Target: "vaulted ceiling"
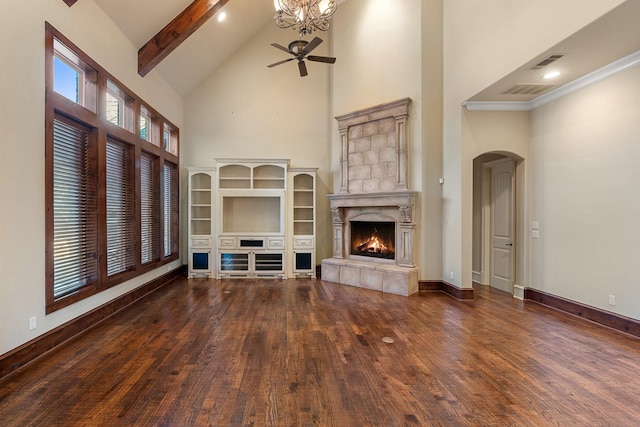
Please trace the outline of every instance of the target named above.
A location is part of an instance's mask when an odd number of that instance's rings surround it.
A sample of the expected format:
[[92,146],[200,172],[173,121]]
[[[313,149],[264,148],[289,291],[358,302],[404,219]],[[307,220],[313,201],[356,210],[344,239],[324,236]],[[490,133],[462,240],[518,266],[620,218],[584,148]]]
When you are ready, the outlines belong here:
[[[219,12],[205,22],[154,68],[183,96],[188,94],[238,49],[273,19],[274,13],[272,0],[230,0],[220,9],[226,13],[226,19],[220,23],[216,18]],[[192,4],[194,0],[175,0],[169,1],[147,0],[95,0],[138,50],[151,40],[168,24],[184,10]],[[216,3],[210,1],[202,3]]]
[[[628,0],[587,27],[546,51],[471,98],[474,102],[511,101],[529,102],[544,93],[544,84],[551,89],[562,86],[615,60],[640,49],[640,33],[637,29],[637,18],[640,14],[640,1]],[[273,25],[273,0],[220,0],[225,5],[214,11],[216,15],[207,20],[154,67],[154,64],[144,64],[157,71],[183,96],[187,95],[266,25]],[[137,49],[143,48],[183,11],[197,2],[213,9],[217,2],[213,0],[175,0],[169,1],[147,0],[95,0]],[[550,69],[562,70],[561,76],[553,81],[545,81],[541,76]],[[536,67],[539,63],[556,54],[561,57],[547,67]],[[220,23],[216,18],[220,11],[225,12],[227,18]],[[64,0],[67,4],[71,5],[78,0]],[[529,93],[517,92],[530,89]]]

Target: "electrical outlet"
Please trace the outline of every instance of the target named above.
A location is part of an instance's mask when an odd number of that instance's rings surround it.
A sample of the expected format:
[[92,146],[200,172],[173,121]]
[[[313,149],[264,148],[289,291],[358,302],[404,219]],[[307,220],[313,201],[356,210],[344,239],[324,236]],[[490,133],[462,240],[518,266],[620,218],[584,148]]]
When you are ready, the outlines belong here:
[[614,306],[616,305],[616,299],[615,295],[609,295],[609,305]]
[[450,278],[453,279],[454,279],[454,273],[452,270],[450,273]]
[[34,316],[29,318],[29,330],[33,330],[36,329],[37,325],[37,320],[36,316]]

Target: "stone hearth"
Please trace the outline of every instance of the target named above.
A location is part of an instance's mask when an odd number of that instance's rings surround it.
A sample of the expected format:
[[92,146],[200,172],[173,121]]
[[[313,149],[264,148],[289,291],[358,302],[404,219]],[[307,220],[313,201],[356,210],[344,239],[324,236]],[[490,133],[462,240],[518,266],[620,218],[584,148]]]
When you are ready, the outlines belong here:
[[[414,262],[414,248],[415,224],[412,217],[417,192],[407,190],[408,145],[406,129],[410,99],[405,99],[373,107],[337,117],[342,145],[340,183],[340,192],[329,196],[333,220],[333,257],[322,261],[322,279],[333,282],[407,296],[418,291],[418,270]],[[350,254],[351,221],[393,222],[395,226],[395,259],[381,259]]]

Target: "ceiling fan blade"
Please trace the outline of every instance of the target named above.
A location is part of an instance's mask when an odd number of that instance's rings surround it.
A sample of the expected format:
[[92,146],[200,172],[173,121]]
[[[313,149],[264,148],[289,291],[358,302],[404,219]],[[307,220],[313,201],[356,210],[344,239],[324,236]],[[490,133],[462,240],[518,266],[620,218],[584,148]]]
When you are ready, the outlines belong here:
[[285,60],[284,60],[271,64],[267,66],[269,68],[274,67],[281,64],[294,60],[296,58],[290,58]]
[[307,71],[304,61],[300,61],[298,62],[300,74],[301,78],[302,77],[306,76],[308,74]]
[[272,46],[279,49],[284,51],[288,53],[292,53],[289,49],[277,43],[272,43],[271,46]]
[[320,44],[322,43],[322,39],[315,37],[312,41],[307,44],[302,51],[303,56],[307,55],[309,53],[313,50]]
[[311,55],[307,57],[308,60],[313,61],[319,62],[328,63],[332,64],[336,62],[336,58],[332,57],[318,56],[316,56]]

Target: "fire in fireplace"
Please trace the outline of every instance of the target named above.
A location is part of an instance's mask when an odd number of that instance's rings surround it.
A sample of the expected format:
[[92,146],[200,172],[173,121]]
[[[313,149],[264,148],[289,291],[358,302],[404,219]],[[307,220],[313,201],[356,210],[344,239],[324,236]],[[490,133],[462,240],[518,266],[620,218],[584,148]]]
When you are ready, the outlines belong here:
[[350,222],[351,230],[351,254],[354,255],[364,256],[387,259],[395,259],[395,222],[379,222],[357,221]]

